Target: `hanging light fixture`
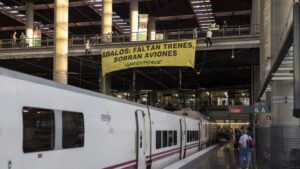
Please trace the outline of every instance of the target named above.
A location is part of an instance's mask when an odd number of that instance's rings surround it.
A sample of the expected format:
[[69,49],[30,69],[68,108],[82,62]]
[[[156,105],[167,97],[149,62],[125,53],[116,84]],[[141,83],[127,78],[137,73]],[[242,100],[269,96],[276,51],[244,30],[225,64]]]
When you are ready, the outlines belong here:
[[235,57],[234,52],[234,48],[232,46],[232,53],[231,58],[234,59]]

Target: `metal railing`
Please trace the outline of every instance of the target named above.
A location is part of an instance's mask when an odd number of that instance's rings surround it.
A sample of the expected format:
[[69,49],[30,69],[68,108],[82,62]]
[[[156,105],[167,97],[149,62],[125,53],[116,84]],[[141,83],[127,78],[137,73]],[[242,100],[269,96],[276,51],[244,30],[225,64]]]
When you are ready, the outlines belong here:
[[[197,39],[206,37],[206,32],[199,30],[195,31],[194,29],[179,29],[177,30],[172,30],[156,31],[155,36],[152,34],[144,32],[139,32],[119,34],[115,33],[102,35],[95,34],[91,35],[83,35],[69,36],[69,46],[84,46],[87,40],[89,40],[91,47],[101,44],[106,43],[122,43],[126,42],[147,41],[162,41],[167,40],[190,39]],[[218,30],[213,30],[213,38],[231,37],[252,36],[259,36],[259,25],[253,25],[252,27],[249,25],[240,25],[238,26],[234,26],[222,27]],[[0,39],[0,48],[17,48],[40,47],[54,47],[54,38],[50,38],[26,39]]]

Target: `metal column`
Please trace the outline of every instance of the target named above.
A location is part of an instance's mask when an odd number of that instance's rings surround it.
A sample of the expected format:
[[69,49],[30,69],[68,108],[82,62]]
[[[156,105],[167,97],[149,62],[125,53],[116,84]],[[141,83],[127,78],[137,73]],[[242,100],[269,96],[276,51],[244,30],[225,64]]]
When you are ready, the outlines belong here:
[[26,3],[26,26],[25,24],[26,28],[26,42],[30,47],[33,46],[34,36],[34,3],[28,0]]
[[298,2],[294,4],[294,46],[294,88],[294,106],[293,115],[298,118],[300,118],[300,32],[300,3]]
[[55,7],[54,11],[55,15],[55,45],[54,50],[55,54],[54,61],[54,71],[53,75],[55,81],[60,83],[67,84],[68,82],[68,35],[69,9],[69,1],[67,0],[55,0]]
[[[102,3],[103,8],[102,13],[102,42],[107,43],[113,42],[112,41],[112,12],[113,14],[112,7],[112,0],[103,0]],[[101,77],[101,82],[100,80],[101,86],[101,91],[102,93],[110,95],[111,93],[111,77],[108,75],[110,74],[105,74],[105,75]],[[103,65],[102,66],[103,68]]]
[[137,40],[138,34],[138,19],[139,15],[138,0],[130,0],[130,20],[131,36],[131,41],[137,41],[138,39]]

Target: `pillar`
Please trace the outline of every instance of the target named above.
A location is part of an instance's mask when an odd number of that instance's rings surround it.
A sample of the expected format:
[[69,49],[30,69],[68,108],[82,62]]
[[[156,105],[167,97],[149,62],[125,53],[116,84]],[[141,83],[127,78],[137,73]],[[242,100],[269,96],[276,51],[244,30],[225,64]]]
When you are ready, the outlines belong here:
[[138,35],[138,19],[139,15],[138,6],[138,0],[130,0],[130,20],[131,36],[131,41],[137,41]]
[[[294,89],[293,80],[281,80],[277,81],[272,81],[271,84],[272,106],[271,109],[272,116],[271,133],[271,169],[279,169],[284,168],[286,163],[292,162],[296,157],[295,155],[298,150],[299,153],[300,141],[300,131],[299,120],[293,116],[293,105]],[[293,8],[294,0],[271,0],[271,56],[276,56],[280,42],[285,38],[286,34],[282,34],[282,32],[286,32],[286,30],[291,24],[293,20]],[[275,58],[271,58],[271,62],[275,62]]]
[[34,27],[34,3],[29,1],[29,0],[26,3],[26,26],[25,24],[26,28],[26,42],[30,47],[33,46],[34,30],[33,31]]
[[260,22],[260,0],[252,0],[252,7],[251,22],[251,34],[256,34],[260,32],[259,26]]
[[65,84],[69,83],[68,82],[68,17],[69,19],[68,12],[68,6],[69,1],[67,0],[55,0],[55,6],[54,10],[55,20],[54,26],[55,24],[55,40],[54,55],[55,53],[54,60],[54,74],[53,72],[54,77],[54,81]]
[[149,31],[148,29],[149,35],[148,34],[149,40],[155,40],[156,32],[156,21],[155,17],[149,17]]
[[[103,43],[107,43],[112,42],[112,16],[113,12],[112,9],[113,7],[112,0],[103,0],[102,3],[102,8],[103,6],[102,13],[102,41]],[[111,92],[111,78],[108,73],[107,75],[102,76],[100,81],[101,85],[101,92],[105,94],[110,94]]]
[[294,108],[293,113],[295,117],[300,118],[300,2],[296,2],[294,6],[294,15],[293,13],[294,21],[294,36],[294,47],[293,45],[294,55]]
[[102,93],[107,95],[111,95],[111,76],[110,78],[109,74],[107,74],[103,76],[102,77],[100,84],[101,82],[101,91]]
[[271,66],[271,0],[262,0],[264,1],[259,1],[261,2],[260,7],[261,18],[260,23],[261,27],[260,28],[260,39],[262,43],[261,42],[260,53],[260,83],[262,87],[264,80],[265,80],[267,75],[270,70]]
[[113,15],[112,6],[112,0],[103,0],[102,3],[102,8],[103,6],[102,13],[102,42],[111,42],[112,40],[111,33],[112,35],[112,13]]
[[300,131],[299,120],[293,116],[293,80],[282,80],[280,81],[273,81],[271,87],[272,85],[272,92],[271,90],[273,100],[272,101],[272,105],[271,109],[272,113],[271,136],[271,169],[280,169],[284,168],[285,163],[291,161],[289,160],[294,160],[295,156],[294,152],[299,152],[300,144],[300,134],[299,136]]

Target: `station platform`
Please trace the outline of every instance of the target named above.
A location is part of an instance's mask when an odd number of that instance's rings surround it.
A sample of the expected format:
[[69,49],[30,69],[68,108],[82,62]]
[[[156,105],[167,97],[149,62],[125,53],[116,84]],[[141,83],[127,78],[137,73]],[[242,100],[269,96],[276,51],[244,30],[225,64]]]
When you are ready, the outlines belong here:
[[[234,148],[232,144],[226,145],[228,144],[218,144],[220,145],[211,146],[202,150],[202,151],[196,153],[194,157],[187,157],[187,159],[182,160],[165,168],[166,169],[237,169],[238,167],[238,153],[237,149]],[[270,169],[270,168],[260,155],[261,153],[257,152],[254,150],[251,162],[249,169]]]

